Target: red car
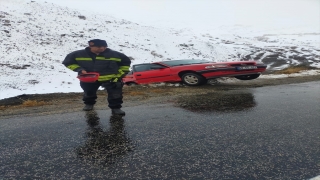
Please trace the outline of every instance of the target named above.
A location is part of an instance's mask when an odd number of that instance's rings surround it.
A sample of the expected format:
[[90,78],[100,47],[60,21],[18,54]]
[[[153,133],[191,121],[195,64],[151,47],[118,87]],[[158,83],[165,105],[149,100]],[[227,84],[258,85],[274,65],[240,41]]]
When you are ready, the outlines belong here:
[[140,64],[133,65],[132,71],[123,78],[123,82],[128,85],[137,84],[143,84],[165,82],[182,82],[188,85],[193,86],[201,85],[207,83],[208,80],[213,79],[220,77],[224,77],[229,76],[234,77],[241,80],[250,80],[258,78],[260,75],[260,73],[265,71],[267,66],[261,63],[254,61],[223,62],[218,63],[205,60],[196,60],[192,59],[190,60],[174,60]]

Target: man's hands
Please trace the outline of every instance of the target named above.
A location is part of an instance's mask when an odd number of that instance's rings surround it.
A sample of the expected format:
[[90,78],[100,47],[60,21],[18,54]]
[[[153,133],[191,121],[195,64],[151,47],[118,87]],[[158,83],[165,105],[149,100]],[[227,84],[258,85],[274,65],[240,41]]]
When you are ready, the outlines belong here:
[[128,73],[124,73],[120,78],[121,79],[125,77]]
[[87,74],[87,71],[83,70],[79,73],[83,74]]
[[80,70],[82,71],[78,71],[78,75],[86,74],[89,73],[85,70]]

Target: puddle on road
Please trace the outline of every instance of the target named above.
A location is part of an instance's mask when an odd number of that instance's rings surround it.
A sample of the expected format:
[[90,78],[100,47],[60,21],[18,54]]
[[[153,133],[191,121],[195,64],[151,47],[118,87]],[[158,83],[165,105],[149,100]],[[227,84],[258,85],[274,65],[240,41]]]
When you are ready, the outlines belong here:
[[80,146],[75,149],[78,158],[79,158],[86,162],[90,162],[94,164],[104,166],[109,164],[113,164],[123,157],[129,152],[133,151],[133,145],[125,130],[124,120],[118,116],[110,116],[110,127],[106,130],[101,124],[98,115],[95,111],[88,111],[85,116],[88,127],[85,133],[85,137],[86,139],[84,145]]
[[249,92],[228,92],[223,91],[225,92],[217,92],[211,93],[213,92],[203,94],[193,95],[189,95],[183,96],[178,98],[177,105],[185,109],[195,112],[204,112],[217,111],[221,112],[238,111],[242,111],[250,109],[256,105],[256,103],[253,94]]

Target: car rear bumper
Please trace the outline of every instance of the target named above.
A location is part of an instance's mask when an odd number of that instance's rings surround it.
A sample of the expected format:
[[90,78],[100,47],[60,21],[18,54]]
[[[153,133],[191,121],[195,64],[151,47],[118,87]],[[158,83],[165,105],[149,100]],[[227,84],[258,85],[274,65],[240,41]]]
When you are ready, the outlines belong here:
[[197,72],[201,74],[206,78],[208,79],[213,78],[231,76],[249,75],[254,74],[260,74],[265,71],[267,66],[263,65],[264,66],[257,66],[257,69],[243,70],[235,70],[237,69],[233,67],[227,68],[220,68],[212,69],[197,71]]

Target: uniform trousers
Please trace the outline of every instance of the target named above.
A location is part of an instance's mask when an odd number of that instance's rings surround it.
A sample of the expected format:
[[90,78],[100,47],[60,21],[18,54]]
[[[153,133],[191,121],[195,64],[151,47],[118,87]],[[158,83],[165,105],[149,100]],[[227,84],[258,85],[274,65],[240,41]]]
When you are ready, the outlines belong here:
[[84,92],[83,96],[83,100],[84,104],[94,105],[96,103],[97,95],[97,91],[101,85],[104,88],[108,95],[107,99],[108,103],[108,106],[112,109],[118,109],[122,107],[123,99],[123,93],[122,89],[123,87],[123,83],[121,82],[99,82],[97,81],[93,83],[80,82],[80,85]]

